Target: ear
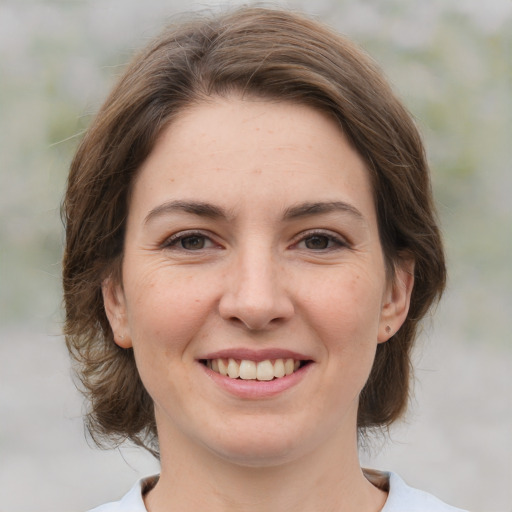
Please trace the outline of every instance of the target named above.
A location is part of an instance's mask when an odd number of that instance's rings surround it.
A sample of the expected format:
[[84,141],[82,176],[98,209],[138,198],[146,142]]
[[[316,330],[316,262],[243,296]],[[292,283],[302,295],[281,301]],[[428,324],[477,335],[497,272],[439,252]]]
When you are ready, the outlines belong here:
[[405,257],[396,264],[395,273],[393,280],[389,282],[384,298],[381,313],[378,336],[378,342],[381,343],[390,339],[400,328],[406,319],[409,309],[411,296],[414,283],[414,259]]
[[115,343],[122,348],[128,348],[132,347],[132,342],[127,319],[126,304],[123,290],[121,284],[116,281],[113,277],[107,277],[102,283],[102,292],[105,311],[113,333]]

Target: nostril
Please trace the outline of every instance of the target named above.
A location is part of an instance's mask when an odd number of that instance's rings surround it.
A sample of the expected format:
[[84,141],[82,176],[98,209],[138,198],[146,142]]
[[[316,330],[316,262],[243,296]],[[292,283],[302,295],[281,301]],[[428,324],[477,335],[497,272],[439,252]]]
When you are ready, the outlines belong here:
[[268,273],[264,270],[258,273],[258,265],[255,264],[248,272],[251,276],[247,277],[234,275],[227,279],[226,288],[220,299],[219,306],[219,312],[221,317],[235,325],[245,326],[249,330],[262,330],[279,325],[292,317],[294,312],[294,308],[291,299],[285,289],[279,285],[277,277],[264,277]]

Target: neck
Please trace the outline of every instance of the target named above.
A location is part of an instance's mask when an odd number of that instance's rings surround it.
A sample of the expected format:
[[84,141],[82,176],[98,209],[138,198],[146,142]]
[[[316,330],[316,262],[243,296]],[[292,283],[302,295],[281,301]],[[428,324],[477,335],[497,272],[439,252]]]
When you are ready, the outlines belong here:
[[387,495],[375,487],[365,478],[359,464],[356,440],[350,450],[345,446],[326,446],[292,461],[282,461],[271,465],[249,466],[237,464],[194,446],[173,442],[171,447],[161,442],[162,468],[159,482],[146,498],[146,506],[149,512],[169,512],[177,510],[188,512],[206,509],[212,512],[249,512],[265,510],[279,510],[284,512],[337,511],[378,512],[383,506]]

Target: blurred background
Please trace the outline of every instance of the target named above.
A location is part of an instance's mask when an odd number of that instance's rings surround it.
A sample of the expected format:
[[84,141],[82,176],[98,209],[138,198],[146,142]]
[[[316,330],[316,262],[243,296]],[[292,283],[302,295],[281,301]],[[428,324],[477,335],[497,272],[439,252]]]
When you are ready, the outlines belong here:
[[[426,324],[416,352],[415,396],[407,420],[392,430],[387,443],[377,439],[362,455],[364,465],[397,471],[413,486],[421,487],[458,506],[484,512],[512,510],[512,347],[511,335],[512,297],[512,0],[293,0],[272,3],[309,12],[355,40],[377,60],[418,122],[425,139],[433,172],[433,181],[447,247],[450,277],[447,293],[433,318]],[[156,462],[131,446],[107,452],[93,448],[85,436],[81,418],[83,402],[73,386],[69,362],[60,333],[62,325],[60,271],[63,231],[58,213],[69,163],[80,136],[133,52],[145,44],[177,12],[240,4],[236,2],[193,2],[181,0],[0,0],[0,509],[11,512],[80,511],[120,497],[141,476],[159,471]]]

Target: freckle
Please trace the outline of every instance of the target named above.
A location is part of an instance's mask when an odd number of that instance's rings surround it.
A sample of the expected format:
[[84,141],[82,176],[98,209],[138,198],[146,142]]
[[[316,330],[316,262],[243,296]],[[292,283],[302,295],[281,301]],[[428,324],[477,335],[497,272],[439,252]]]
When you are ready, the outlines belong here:
[[262,170],[260,169],[254,169],[253,172],[255,174],[261,174],[262,172]]

